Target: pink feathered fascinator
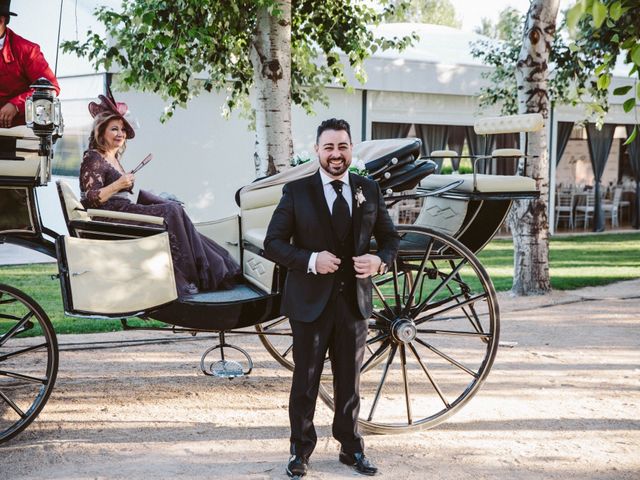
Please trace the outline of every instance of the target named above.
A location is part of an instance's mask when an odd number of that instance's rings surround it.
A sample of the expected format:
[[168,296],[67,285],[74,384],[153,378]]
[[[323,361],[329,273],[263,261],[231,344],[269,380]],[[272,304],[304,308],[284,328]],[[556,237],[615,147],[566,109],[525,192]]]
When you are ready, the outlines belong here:
[[135,137],[135,131],[125,117],[129,111],[125,102],[116,102],[109,88],[107,91],[107,96],[102,95],[98,95],[99,103],[92,101],[88,104],[88,109],[92,117],[96,117],[98,114],[107,113],[118,115],[122,119],[128,140]]

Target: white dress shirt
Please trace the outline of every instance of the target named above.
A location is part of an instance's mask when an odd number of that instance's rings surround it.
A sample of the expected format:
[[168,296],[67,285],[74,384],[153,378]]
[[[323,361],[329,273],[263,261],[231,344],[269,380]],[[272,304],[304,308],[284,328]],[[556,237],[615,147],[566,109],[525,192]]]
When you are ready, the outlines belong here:
[[[343,183],[342,194],[348,205],[350,213],[352,212],[353,197],[350,184],[349,183],[349,175],[348,171],[339,179],[335,179],[331,177],[320,167],[319,171],[323,187],[325,199],[330,212],[332,212],[333,205],[337,197],[337,194],[331,182],[338,180]],[[307,273],[317,274],[316,269],[316,260],[319,252],[313,252],[310,257],[308,264],[308,268]]]

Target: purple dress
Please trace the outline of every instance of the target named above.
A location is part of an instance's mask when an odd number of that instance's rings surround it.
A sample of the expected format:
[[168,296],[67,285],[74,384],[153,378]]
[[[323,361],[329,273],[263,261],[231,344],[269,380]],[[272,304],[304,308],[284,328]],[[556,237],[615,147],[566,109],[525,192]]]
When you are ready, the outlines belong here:
[[85,208],[96,208],[108,210],[150,215],[163,217],[169,236],[173,263],[179,296],[196,293],[195,288],[202,291],[230,288],[240,275],[240,267],[227,251],[216,243],[198,232],[182,207],[179,203],[161,198],[149,192],[141,190],[138,199],[138,203],[134,203],[124,195],[113,196],[102,205],[99,201],[99,190],[117,180],[123,175],[115,168],[96,150],[87,150],[84,155],[80,171],[80,189],[82,193],[82,203]]

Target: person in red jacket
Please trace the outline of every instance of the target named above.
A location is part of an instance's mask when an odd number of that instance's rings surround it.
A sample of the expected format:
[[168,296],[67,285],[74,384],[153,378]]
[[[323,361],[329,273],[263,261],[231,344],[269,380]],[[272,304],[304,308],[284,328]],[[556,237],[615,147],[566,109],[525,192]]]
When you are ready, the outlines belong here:
[[42,77],[47,78],[54,86],[58,95],[60,89],[56,78],[44,57],[38,45],[21,37],[7,27],[11,16],[17,15],[10,11],[10,0],[0,0],[0,128],[8,128],[25,123],[25,100],[33,93],[29,86],[36,80]]

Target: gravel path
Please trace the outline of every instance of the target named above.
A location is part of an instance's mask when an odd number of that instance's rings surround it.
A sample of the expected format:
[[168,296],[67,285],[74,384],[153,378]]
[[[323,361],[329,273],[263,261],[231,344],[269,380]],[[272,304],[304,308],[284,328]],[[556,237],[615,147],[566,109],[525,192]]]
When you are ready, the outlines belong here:
[[[610,286],[515,300],[501,294],[502,334],[503,345],[484,387],[456,416],[434,429],[394,435],[367,435],[367,453],[380,466],[380,479],[638,479],[640,473],[640,279]],[[288,448],[287,402],[290,374],[272,359],[254,336],[240,339],[239,344],[250,351],[256,365],[252,375],[231,381],[203,376],[199,369],[200,355],[212,342],[200,335],[176,342],[61,352],[59,375],[54,393],[39,418],[21,435],[0,447],[0,479],[260,479],[283,478]],[[320,439],[311,461],[310,479],[358,478],[351,470],[337,462],[338,445],[330,436],[331,411],[319,402],[317,417]],[[166,333],[134,332],[60,337],[60,344],[177,337]]]

